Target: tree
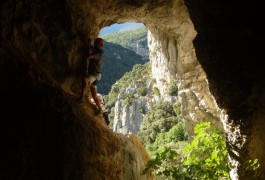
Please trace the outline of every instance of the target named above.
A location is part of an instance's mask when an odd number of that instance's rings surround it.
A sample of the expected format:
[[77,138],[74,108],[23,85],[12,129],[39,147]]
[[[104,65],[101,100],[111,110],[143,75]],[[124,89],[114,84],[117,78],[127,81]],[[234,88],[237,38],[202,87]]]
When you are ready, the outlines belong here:
[[175,125],[179,122],[179,120],[175,113],[171,104],[167,102],[161,101],[159,101],[152,109],[152,110],[147,113],[143,120],[143,124],[142,124],[140,133],[138,135],[142,143],[146,146],[150,145],[150,144],[154,143],[159,133],[167,132]]
[[193,140],[189,143],[188,143],[184,149],[185,159],[184,164],[187,168],[188,173],[193,177],[199,177],[202,179],[218,179],[221,177],[224,179],[229,179],[229,172],[231,168],[231,165],[228,159],[228,153],[226,147],[226,143],[224,133],[210,126],[210,122],[205,122],[196,125],[194,129],[195,136]]
[[229,179],[229,173],[231,166],[228,157],[224,135],[223,133],[214,128],[210,127],[210,122],[204,122],[196,125],[194,131],[195,135],[192,141],[185,146],[183,150],[179,150],[170,148],[166,148],[157,152],[156,157],[148,162],[146,167],[143,172],[144,173],[151,171],[155,174],[164,176],[170,179],[199,179],[216,180],[221,178],[224,179]]

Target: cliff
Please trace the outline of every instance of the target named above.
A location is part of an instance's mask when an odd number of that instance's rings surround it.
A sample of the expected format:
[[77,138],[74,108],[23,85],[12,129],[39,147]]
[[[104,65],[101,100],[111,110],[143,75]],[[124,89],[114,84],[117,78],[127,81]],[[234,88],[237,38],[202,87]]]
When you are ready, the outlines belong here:
[[113,23],[134,22],[142,22],[148,28],[150,37],[148,41],[151,51],[150,58],[152,65],[152,76],[159,86],[168,83],[171,79],[178,80],[179,97],[182,103],[183,114],[187,120],[186,126],[189,131],[198,122],[211,120],[226,133],[229,153],[233,168],[231,179],[244,179],[243,166],[246,159],[259,159],[263,174],[265,169],[264,142],[265,134],[264,130],[265,88],[264,82],[265,72],[265,64],[262,58],[263,29],[262,24],[262,13],[261,4],[243,1],[239,3],[235,2],[196,0],[145,0],[141,1],[129,0],[102,0],[94,1],[90,0],[28,1],[17,1],[5,0],[0,2],[0,35],[1,39],[0,50],[0,77],[1,139],[5,139],[1,147],[1,179],[125,179],[124,174],[125,170],[123,160],[119,154],[125,145],[121,139],[101,123],[101,117],[93,116],[93,107],[81,106],[75,99],[79,92],[80,76],[77,71],[79,63],[83,39],[88,37],[94,40],[98,35],[100,29]]
[[[120,87],[114,109],[113,131],[121,133],[129,133],[138,134],[141,130],[141,128],[144,116],[160,101],[165,101],[169,103],[169,104],[173,104],[177,102],[177,95],[172,96],[168,91],[169,83],[165,83],[161,86],[158,86],[156,82],[152,77],[150,63],[147,63],[143,65],[138,65],[134,67],[132,71],[126,74],[125,76],[115,83],[115,85]],[[112,96],[112,90],[108,96]]]

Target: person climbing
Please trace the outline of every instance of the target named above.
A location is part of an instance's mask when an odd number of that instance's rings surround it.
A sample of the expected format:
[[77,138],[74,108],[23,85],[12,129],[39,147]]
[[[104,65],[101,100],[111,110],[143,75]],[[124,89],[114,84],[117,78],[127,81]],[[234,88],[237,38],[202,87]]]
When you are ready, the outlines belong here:
[[[84,67],[85,65],[85,70],[82,83],[82,87],[81,96],[80,98],[82,102],[85,102],[85,96],[87,92],[87,87],[89,87],[90,93],[92,96],[96,105],[97,105],[99,112],[101,112],[101,107],[99,99],[97,95],[97,84],[99,80],[100,80],[102,75],[103,60],[104,50],[103,52],[104,41],[103,39],[98,37],[94,41],[94,46],[91,46],[91,41],[87,39],[87,43],[85,45],[85,51],[86,57],[84,61],[85,61]],[[88,94],[88,101],[89,99],[89,92]]]
[[[110,123],[107,110],[105,106],[105,101],[103,97],[100,93],[97,93],[98,98],[100,103],[103,116],[104,119],[106,124],[109,125]],[[95,103],[93,98],[91,98],[91,102],[94,103]]]
[[105,101],[102,95],[100,94],[98,94],[98,98],[99,97],[102,109],[103,117],[105,121],[105,122],[108,126],[110,123],[109,117],[108,116],[108,112],[105,106]]

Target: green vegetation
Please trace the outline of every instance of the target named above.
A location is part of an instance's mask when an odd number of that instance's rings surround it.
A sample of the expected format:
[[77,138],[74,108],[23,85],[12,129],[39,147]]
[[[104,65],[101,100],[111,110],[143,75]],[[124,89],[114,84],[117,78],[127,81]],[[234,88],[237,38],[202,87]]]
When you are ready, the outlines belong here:
[[155,95],[160,97],[161,96],[160,93],[159,89],[156,87],[155,88],[154,86],[153,91]]
[[147,46],[147,29],[145,28],[138,28],[140,29],[132,30],[133,31],[118,32],[110,34],[102,35],[101,37],[107,41],[110,42],[117,44],[119,44],[125,47],[128,43],[129,42],[133,42],[141,44],[144,46]]
[[181,117],[182,116],[181,109],[181,104],[179,101],[173,105],[174,112],[175,112],[178,117]]
[[109,93],[111,89],[111,85],[115,83],[119,79],[127,72],[132,70],[133,66],[136,64],[143,64],[147,61],[142,60],[142,57],[134,52],[130,47],[125,45],[132,43],[139,43],[147,47],[147,28],[139,28],[135,30],[113,33],[99,36],[105,40],[104,49],[104,63],[103,67],[102,78],[98,84],[98,92],[105,95]]
[[[158,175],[164,179],[195,180],[200,179],[209,180],[230,179],[229,174],[231,167],[228,156],[224,134],[211,126],[209,122],[202,123],[195,126],[193,139],[189,142],[187,141],[188,137],[184,126],[184,120],[181,115],[181,105],[179,102],[172,104],[160,100],[148,113],[143,106],[138,111],[144,114],[143,122],[140,133],[138,135],[141,141],[148,151],[152,158],[147,164],[143,172],[144,173],[151,171],[153,174]],[[146,63],[136,54],[128,49],[124,49],[122,46],[126,47],[129,42],[135,42],[146,45],[146,29],[139,29],[134,31],[115,33],[111,35],[104,35],[103,38],[107,41],[105,45],[105,62],[103,70],[103,77],[99,85],[99,92],[108,93],[104,98],[106,102],[106,108],[110,110],[109,116],[111,120],[110,126],[113,126],[114,110],[114,105],[120,93],[122,94],[131,83],[137,81],[143,84],[144,78],[150,75],[151,70],[150,63]],[[252,175],[253,179],[260,179],[261,177],[259,170],[260,165],[257,159],[252,160],[247,160],[244,165],[245,170],[243,173],[247,176]],[[177,81],[171,81],[167,88],[167,94],[171,96],[178,96]],[[135,90],[139,96],[146,96],[148,91],[147,86],[141,86]],[[124,94],[124,103],[129,104],[133,102],[134,98],[134,93]],[[160,98],[160,93],[158,87],[153,87],[153,93]],[[112,83],[111,90],[109,90]],[[118,43],[119,45],[112,43]]]
[[141,141],[147,148],[151,149],[152,144],[155,142],[160,133],[165,133],[169,131],[174,125],[178,124],[181,120],[179,117],[177,117],[172,105],[170,103],[162,101],[160,101],[154,106],[153,106],[152,110],[148,112],[145,116],[143,120],[141,131],[138,135]]
[[[175,146],[166,146],[162,149],[158,149],[155,154],[155,157],[148,162],[145,169],[143,171],[143,175],[149,171],[150,171],[154,174],[164,178],[165,179],[192,180],[199,180],[197,179],[209,180],[230,179],[229,172],[232,167],[228,159],[228,155],[225,138],[223,133],[216,129],[210,126],[210,122],[205,122],[196,125],[194,129],[194,136],[192,141],[188,143],[184,143],[182,147],[178,145],[182,137],[178,135],[179,139],[174,139],[175,143]],[[249,175],[246,177],[253,177],[250,179],[261,179],[262,177],[259,170],[260,165],[257,159],[253,160],[249,160],[245,162],[245,169],[244,174]],[[160,144],[166,143],[161,140]]]
[[182,146],[186,143],[187,139],[187,135],[184,126],[184,122],[182,121],[172,127],[168,132],[163,133],[159,133],[155,140],[155,142],[151,144],[147,145],[147,147],[146,147],[152,157],[154,157],[157,151],[162,149],[170,147],[173,148],[181,148],[178,146],[182,145]]
[[[109,109],[113,108],[117,100],[118,96],[119,93],[124,91],[132,82],[136,81],[140,81],[146,77],[150,75],[151,69],[150,62],[146,62],[144,65],[138,64],[134,65],[132,71],[128,72],[126,72],[122,78],[118,80],[115,84],[113,84],[109,93],[106,97],[105,95],[104,98],[106,102],[106,108]],[[142,95],[144,95],[144,92],[142,92]],[[141,91],[144,91],[144,87],[143,90]]]
[[170,96],[177,96],[178,95],[178,91],[177,82],[176,80],[171,80],[171,81],[167,88],[167,94]]
[[229,178],[229,173],[231,166],[228,159],[228,155],[226,147],[226,143],[225,139],[224,134],[216,129],[210,127],[210,122],[204,122],[195,126],[194,131],[195,135],[193,140],[189,143],[187,145],[184,150],[186,158],[185,159],[184,164],[187,168],[187,170],[191,176],[196,177],[200,177],[203,179],[219,179],[220,177],[224,177]]
[[131,104],[133,100],[134,96],[134,95],[130,93],[125,96],[125,100],[124,101],[126,105]]
[[196,124],[194,131],[195,135],[192,141],[185,146],[182,151],[171,148],[168,147],[164,149],[157,152],[155,158],[149,161],[144,172],[151,170],[155,174],[164,176],[171,179],[201,179],[218,180],[221,176],[223,180],[224,179],[229,179],[229,173],[231,166],[228,160],[228,157],[224,135],[224,134],[217,130],[211,127],[209,122],[204,122],[206,123]]
[[147,61],[143,61],[141,56],[137,54],[133,51],[125,48],[120,45],[108,42],[105,42],[104,49],[104,63],[103,67],[102,78],[98,83],[98,92],[105,95],[108,94],[111,89],[111,85],[113,84],[119,79],[127,72],[132,70],[133,66],[136,64],[143,64]]
[[144,107],[140,107],[142,108],[139,108],[139,112],[143,114],[146,114],[146,111]]
[[147,94],[147,88],[144,86],[143,86],[139,88],[138,87],[137,91],[140,96],[146,96]]
[[140,133],[137,135],[146,148],[151,156],[154,156],[157,151],[158,150],[165,147],[178,147],[183,145],[187,139],[187,135],[184,126],[184,121],[180,113],[181,106],[179,102],[173,104],[161,100],[155,104],[152,108],[153,109],[146,114],[143,120]]
[[253,160],[249,160],[245,161],[244,166],[244,168],[245,172],[244,170],[243,175],[247,176],[251,175],[253,180],[258,180],[263,179],[264,176],[261,174],[260,169],[260,164],[258,160],[259,159],[255,159]]

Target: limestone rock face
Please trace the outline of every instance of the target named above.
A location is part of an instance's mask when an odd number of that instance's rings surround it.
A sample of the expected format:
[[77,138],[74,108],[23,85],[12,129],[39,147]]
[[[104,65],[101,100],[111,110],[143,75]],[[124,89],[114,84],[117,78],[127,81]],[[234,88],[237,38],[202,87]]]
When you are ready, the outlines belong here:
[[149,60],[148,53],[148,47],[141,44],[137,42],[130,42],[126,44],[126,48],[127,47],[131,49],[137,53],[137,54],[141,55],[143,60]]
[[[167,96],[167,88],[169,84],[172,79],[176,79],[178,83],[178,92],[180,100],[182,104],[183,110],[182,114],[186,121],[185,122],[186,129],[189,135],[193,135],[193,128],[196,123],[206,121],[210,121],[216,127],[223,130],[222,125],[220,120],[220,116],[222,112],[218,107],[214,99],[209,90],[207,81],[206,76],[198,62],[196,62],[196,56],[192,45],[188,46],[185,44],[189,49],[185,49],[188,53],[184,52],[182,48],[176,49],[176,46],[181,46],[183,42],[181,39],[167,39],[162,35],[163,40],[156,39],[150,32],[148,35],[149,50],[150,52],[150,58],[152,65],[152,78],[156,80],[156,85],[159,89],[162,99],[173,102],[172,96]],[[182,55],[182,57],[178,56]]]
[[137,137],[135,135],[131,134],[125,134],[125,136],[121,135],[120,136],[122,140],[123,145],[119,155],[122,160],[122,171],[120,179],[128,179],[135,180],[133,179],[142,180],[154,180],[155,178],[149,172],[145,175],[141,175],[141,173],[144,169],[145,165],[150,158],[148,154]]
[[[243,1],[239,4],[219,0],[215,1],[197,0],[144,0],[140,1],[130,0],[95,0],[42,1],[37,0],[27,1],[17,1],[5,0],[0,2],[0,74],[1,139],[6,140],[1,147],[1,168],[0,179],[120,179],[124,178],[123,166],[118,155],[121,149],[121,139],[114,135],[101,124],[100,117],[94,118],[93,107],[81,106],[77,103],[76,96],[80,90],[80,75],[78,70],[82,53],[83,39],[87,37],[94,39],[99,33],[100,29],[113,23],[134,22],[143,22],[148,29],[152,37],[149,41],[151,51],[150,58],[152,62],[152,76],[163,93],[163,87],[171,78],[177,79],[183,108],[183,113],[187,121],[187,127],[191,133],[192,126],[198,122],[212,120],[217,127],[222,123],[227,136],[229,152],[234,168],[231,174],[232,179],[244,179],[243,172],[244,160],[257,158],[261,164],[261,169],[264,174],[265,167],[264,144],[265,128],[264,114],[265,104],[265,61],[261,60],[262,54],[263,33],[262,22],[262,5]],[[153,54],[155,58],[151,59]]]
[[[170,82],[171,76],[171,74],[169,70],[168,69],[169,63],[169,59],[166,55],[162,49],[163,45],[162,43],[167,44],[166,40],[165,38],[164,42],[161,42],[153,37],[150,31],[148,33],[148,41],[150,56],[149,54],[152,67],[152,78],[155,79],[156,86],[159,90],[160,94],[162,97],[163,98],[165,98],[167,93],[166,92],[166,85]],[[168,49],[165,49],[165,51],[168,51]]]
[[[147,74],[141,81],[132,82],[124,91],[120,92],[119,97],[118,95],[118,100],[115,104],[115,111],[113,127],[113,131],[124,134],[129,133],[137,134],[140,130],[141,125],[143,121],[143,117],[146,112],[148,112],[153,105],[156,101],[154,94],[152,92],[154,84],[151,78],[151,74]],[[147,92],[145,96],[140,96],[138,92],[137,91],[138,87],[147,87]],[[128,102],[127,98],[129,94],[133,95],[133,96],[130,102]]]
[[124,133],[122,134],[129,133],[138,134],[139,131],[143,120],[143,114],[139,112],[141,108],[145,107],[146,103],[142,101],[132,102],[132,104],[130,105],[125,105],[125,107],[122,106],[122,101],[120,100],[118,100],[115,105],[115,114],[114,118],[113,131],[120,133]]
[[[167,101],[171,104],[175,103],[177,100],[177,96],[170,96],[167,92],[161,93],[163,90],[165,91],[169,83],[166,83],[158,85],[152,76],[152,72],[150,71],[144,74],[144,76],[139,79],[135,79],[130,83],[128,87],[123,90],[119,93],[117,102],[115,104],[115,108],[114,110],[115,114],[114,116],[113,131],[124,134],[129,133],[138,134],[140,131],[142,122],[143,122],[144,115],[148,113],[156,103],[160,100]],[[142,96],[139,92],[139,89],[143,87],[146,88],[146,94]],[[159,94],[154,94],[154,88],[158,88]],[[130,101],[128,101],[128,95],[132,95]],[[163,64],[160,65],[163,66]]]

